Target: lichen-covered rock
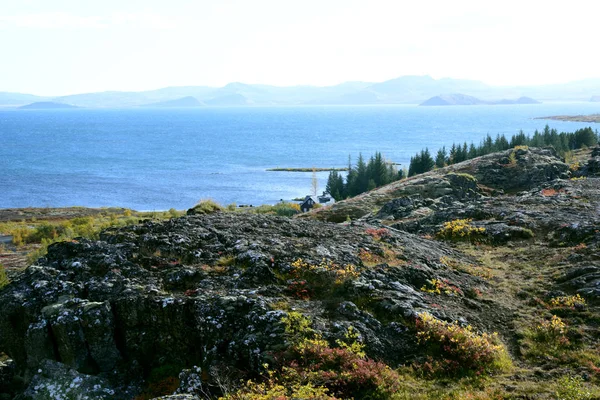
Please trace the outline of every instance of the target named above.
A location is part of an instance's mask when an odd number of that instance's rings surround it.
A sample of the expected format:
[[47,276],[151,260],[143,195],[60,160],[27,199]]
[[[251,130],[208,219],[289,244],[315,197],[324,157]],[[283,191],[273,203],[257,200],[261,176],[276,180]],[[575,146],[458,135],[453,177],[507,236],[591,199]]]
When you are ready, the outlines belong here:
[[[559,159],[554,149],[550,148],[541,149],[537,148],[516,148],[485,156],[472,160],[469,169],[473,169],[474,175],[481,184],[506,191],[528,190],[542,183],[558,179],[568,179],[570,175],[568,166]],[[460,170],[462,163],[455,166]]]
[[[579,293],[589,301],[600,299],[600,274],[596,256],[600,243],[600,178],[569,180],[566,165],[547,149],[512,149],[404,180],[295,219],[265,215],[218,212],[206,215],[191,215],[162,222],[142,221],[137,225],[103,231],[99,240],[78,240],[50,245],[47,255],[18,275],[0,293],[0,354],[5,353],[15,362],[0,367],[0,382],[25,382],[27,398],[124,398],[178,392],[163,399],[190,399],[233,391],[240,381],[263,374],[265,364],[273,365],[293,341],[285,320],[300,313],[309,319],[311,332],[334,346],[344,340],[352,327],[367,356],[393,367],[410,363],[422,356],[414,330],[416,317],[425,311],[444,321],[457,321],[483,331],[510,333],[510,306],[490,299],[495,289],[488,273],[475,260],[452,248],[453,235],[439,232],[460,219],[477,233],[475,240],[495,245],[513,241],[528,241],[536,246],[570,246],[578,250],[558,261],[565,274],[557,279],[552,293]],[[168,390],[153,392],[150,386],[166,381]],[[311,220],[345,221],[350,215],[352,223],[336,224]],[[533,294],[520,291],[517,295],[522,300]]]
[[514,193],[520,190],[530,190],[541,184],[558,179],[566,179],[570,177],[569,167],[559,158],[553,149],[525,148],[517,148],[487,155],[395,182],[347,200],[337,202],[333,205],[302,214],[299,218],[314,219],[335,222],[342,222],[349,218],[353,220],[372,217],[379,220],[400,219],[408,219],[412,214],[425,215],[438,206],[455,203],[460,204],[472,203],[485,195],[497,195],[506,192]]
[[583,167],[580,172],[580,176],[595,176],[600,175],[600,146],[596,146],[592,151],[589,159]]
[[[472,261],[439,242],[425,240],[411,234],[368,224],[339,225],[262,215],[217,213],[203,216],[188,216],[160,223],[147,221],[140,225],[105,231],[99,241],[82,240],[51,245],[47,256],[29,268],[0,294],[0,349],[14,358],[18,372],[28,380],[46,359],[54,360],[78,373],[100,376],[109,381],[116,390],[147,378],[153,370],[164,365],[187,367],[195,365],[208,372],[216,366],[230,370],[238,382],[246,375],[261,372],[263,364],[273,362],[273,355],[289,345],[281,319],[296,306],[313,321],[314,329],[332,343],[343,336],[350,325],[360,332],[367,354],[395,366],[406,362],[415,350],[415,338],[407,328],[419,311],[427,310],[449,319],[466,318],[476,326],[484,319],[457,298],[434,299],[420,289],[432,279],[444,279],[464,291],[474,286],[486,286],[483,280],[452,268],[440,261],[447,256],[469,265]],[[453,303],[443,312],[430,309],[430,303]],[[209,372],[205,384],[215,389]]]
[[589,298],[600,299],[600,266],[590,265],[580,266],[571,269],[564,275],[558,279],[559,283],[570,289],[574,289],[583,296]]
[[27,399],[36,400],[96,400],[127,399],[131,398],[131,393],[118,392],[114,390],[109,382],[97,376],[86,375],[69,368],[65,364],[50,360],[44,360],[39,366],[29,385],[21,397],[23,400]]

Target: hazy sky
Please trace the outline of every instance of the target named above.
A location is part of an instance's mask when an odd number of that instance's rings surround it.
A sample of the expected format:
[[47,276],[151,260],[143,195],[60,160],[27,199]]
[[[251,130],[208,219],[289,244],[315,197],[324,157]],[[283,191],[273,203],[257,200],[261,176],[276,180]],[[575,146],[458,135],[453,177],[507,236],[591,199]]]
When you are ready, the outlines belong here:
[[168,86],[195,85],[220,86],[233,81],[282,85],[329,85],[351,80],[381,81],[404,75],[430,75],[436,78],[446,77],[475,79],[496,85],[511,85],[556,83],[599,76],[597,4],[593,1],[476,0],[472,1],[382,0],[104,0],[0,0],[0,91],[13,91],[46,95],[57,95],[106,90],[144,90]]

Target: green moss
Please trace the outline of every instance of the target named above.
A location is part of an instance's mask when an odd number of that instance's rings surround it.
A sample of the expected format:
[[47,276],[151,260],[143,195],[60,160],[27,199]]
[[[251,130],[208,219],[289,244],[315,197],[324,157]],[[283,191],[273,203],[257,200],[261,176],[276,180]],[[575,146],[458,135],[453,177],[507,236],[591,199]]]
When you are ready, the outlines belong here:
[[466,173],[450,173],[446,175],[450,175],[462,178],[469,181],[474,182],[475,182],[476,184],[477,180],[473,175]]

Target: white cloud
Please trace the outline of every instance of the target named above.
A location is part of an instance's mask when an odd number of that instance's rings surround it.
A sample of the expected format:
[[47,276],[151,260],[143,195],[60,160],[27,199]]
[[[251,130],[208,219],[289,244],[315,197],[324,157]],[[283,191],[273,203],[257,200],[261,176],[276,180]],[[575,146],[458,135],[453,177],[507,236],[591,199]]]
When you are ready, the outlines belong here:
[[49,12],[45,13],[25,14],[9,16],[0,16],[0,27],[47,29],[73,28],[77,29],[88,28],[100,28],[105,25],[100,17],[87,17],[75,15],[63,12]]
[[0,16],[0,28],[52,29],[107,29],[117,27],[129,27],[149,29],[175,29],[178,25],[177,21],[159,14],[143,12],[139,13],[126,13],[124,12],[114,13],[107,17],[99,16],[85,16],[62,12],[47,12],[45,13],[35,13],[6,16]]

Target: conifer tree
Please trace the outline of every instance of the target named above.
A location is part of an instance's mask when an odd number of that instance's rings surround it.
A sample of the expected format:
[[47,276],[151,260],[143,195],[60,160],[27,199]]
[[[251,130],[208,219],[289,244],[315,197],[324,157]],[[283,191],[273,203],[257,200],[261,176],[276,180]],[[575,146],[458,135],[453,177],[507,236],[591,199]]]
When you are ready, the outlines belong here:
[[442,148],[438,149],[438,151],[436,155],[435,163],[436,167],[441,168],[443,168],[447,163],[447,155],[446,150],[444,145]]

